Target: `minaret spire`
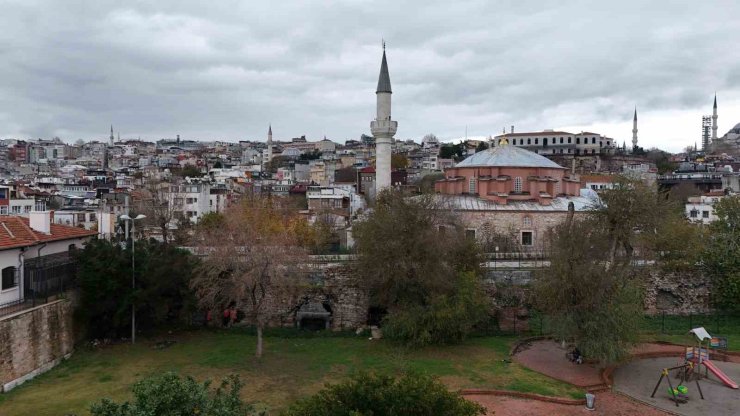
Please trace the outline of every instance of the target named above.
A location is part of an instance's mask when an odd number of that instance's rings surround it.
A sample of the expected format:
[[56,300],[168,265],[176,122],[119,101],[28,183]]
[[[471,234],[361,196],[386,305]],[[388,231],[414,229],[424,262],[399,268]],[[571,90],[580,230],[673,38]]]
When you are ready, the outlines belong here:
[[714,143],[717,139],[717,134],[718,126],[717,122],[718,118],[717,97],[716,92],[715,92],[713,108],[712,123],[712,143]]
[[638,134],[637,121],[637,110],[635,106],[633,121],[632,138],[632,142],[633,150],[636,149],[638,140],[637,132]]
[[394,136],[397,130],[397,122],[392,120],[391,115],[391,102],[392,92],[385,47],[385,42],[383,41],[383,51],[380,72],[376,92],[376,118],[371,123],[370,127],[376,143],[376,168],[375,187],[376,195],[382,190],[391,187],[391,147]]
[[271,127],[271,122],[269,125],[267,139],[267,148],[265,154],[265,162],[264,164],[266,165],[270,163],[272,159],[272,148],[273,146],[272,141],[273,135]]
[[113,146],[114,144],[114,134],[113,125],[111,124],[110,134],[109,138],[110,142],[110,145]]

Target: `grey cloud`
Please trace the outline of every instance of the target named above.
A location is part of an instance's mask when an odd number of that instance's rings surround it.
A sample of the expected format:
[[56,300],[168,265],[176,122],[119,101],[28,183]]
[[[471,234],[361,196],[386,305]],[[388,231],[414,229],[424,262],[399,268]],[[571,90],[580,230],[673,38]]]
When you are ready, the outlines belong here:
[[[123,135],[153,139],[176,134],[199,139],[263,139],[266,124],[272,121],[277,137],[286,138],[302,134],[344,140],[367,132],[374,110],[374,89],[379,66],[381,36],[388,41],[388,56],[394,91],[394,116],[400,123],[398,138],[418,138],[431,131],[442,137],[460,137],[465,128],[478,135],[494,134],[512,123],[523,129],[622,122],[637,104],[643,113],[707,108],[714,89],[729,99],[739,93],[740,51],[734,46],[740,23],[727,17],[740,13],[740,5],[732,1],[591,2],[583,1],[469,1],[447,2],[411,1],[190,1],[119,2],[107,1],[12,1],[4,5],[0,23],[0,137],[46,137],[63,133],[67,139],[104,137],[111,122]],[[685,140],[693,142],[694,132],[687,132]],[[732,115],[720,115],[729,123]]]

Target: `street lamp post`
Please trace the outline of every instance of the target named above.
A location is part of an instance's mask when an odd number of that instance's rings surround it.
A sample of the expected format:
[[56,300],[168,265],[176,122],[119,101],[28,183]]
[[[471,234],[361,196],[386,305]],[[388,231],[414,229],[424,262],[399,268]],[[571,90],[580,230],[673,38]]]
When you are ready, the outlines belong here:
[[[119,218],[125,221],[131,221],[131,234],[132,268],[132,296],[136,286],[135,283],[135,221],[146,218],[146,216],[141,214],[132,219],[129,215],[124,214]],[[135,342],[135,306],[132,297],[132,303],[131,307],[132,311],[131,324],[131,340],[133,345]]]

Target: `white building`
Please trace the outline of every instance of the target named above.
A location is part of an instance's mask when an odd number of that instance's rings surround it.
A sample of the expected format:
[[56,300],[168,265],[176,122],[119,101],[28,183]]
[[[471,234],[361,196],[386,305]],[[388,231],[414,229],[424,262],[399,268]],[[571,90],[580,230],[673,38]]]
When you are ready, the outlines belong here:
[[52,279],[45,273],[43,268],[69,260],[69,252],[80,248],[97,233],[79,228],[60,225],[53,223],[52,211],[32,211],[27,218],[16,216],[8,216],[0,217],[0,268],[2,275],[0,286],[0,309],[21,304],[32,294],[41,294],[73,277],[56,273]]
[[703,224],[708,224],[716,220],[717,217],[714,211],[714,205],[724,196],[706,195],[701,195],[703,196],[689,197],[685,207],[685,214],[690,221]]

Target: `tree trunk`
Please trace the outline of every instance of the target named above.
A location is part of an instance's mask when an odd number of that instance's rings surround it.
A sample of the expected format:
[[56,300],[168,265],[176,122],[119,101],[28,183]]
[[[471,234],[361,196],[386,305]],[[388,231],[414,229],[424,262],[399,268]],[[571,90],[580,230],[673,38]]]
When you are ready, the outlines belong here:
[[263,328],[261,324],[257,324],[257,340],[256,355],[257,359],[262,357],[263,349]]

